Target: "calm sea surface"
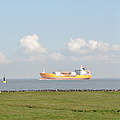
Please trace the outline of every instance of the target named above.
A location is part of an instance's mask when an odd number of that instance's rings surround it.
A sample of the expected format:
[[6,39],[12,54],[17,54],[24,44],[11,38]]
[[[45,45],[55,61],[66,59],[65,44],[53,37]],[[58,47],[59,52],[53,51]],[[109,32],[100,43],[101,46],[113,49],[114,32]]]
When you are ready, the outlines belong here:
[[66,90],[71,89],[120,89],[120,79],[97,79],[81,80],[47,80],[31,79],[7,79],[7,84],[4,84],[0,83],[1,86],[0,87],[1,90],[37,90],[54,89],[62,89]]

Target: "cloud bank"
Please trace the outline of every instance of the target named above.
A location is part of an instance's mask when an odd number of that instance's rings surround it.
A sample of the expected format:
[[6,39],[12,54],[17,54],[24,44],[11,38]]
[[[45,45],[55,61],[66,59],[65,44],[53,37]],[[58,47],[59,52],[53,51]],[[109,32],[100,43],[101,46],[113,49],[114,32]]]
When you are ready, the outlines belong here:
[[76,38],[78,39],[71,39],[67,44],[66,42],[66,47],[69,52],[78,53],[82,54],[89,53],[94,51],[101,52],[116,51],[120,51],[120,45],[110,45],[109,43],[97,41],[98,40],[90,40],[86,41],[80,38]]
[[70,39],[70,41],[69,42],[65,44],[65,50],[70,54],[71,58],[73,61],[86,60],[91,61],[89,60],[95,61],[95,60],[99,61],[103,60],[101,61],[109,61],[113,62],[114,61],[118,62],[120,59],[117,58],[120,58],[120,55],[117,53],[120,52],[120,44],[113,44],[111,45],[108,43],[95,40],[89,40],[87,41],[83,39],[79,38],[76,39]]
[[99,41],[97,40],[86,40],[79,38],[74,39],[70,39],[67,43],[65,43],[64,49],[63,51],[59,50],[59,52],[52,51],[52,52],[46,48],[42,46],[39,40],[39,37],[35,34],[31,35],[24,36],[21,40],[20,38],[20,44],[24,52],[25,53],[26,53],[28,57],[28,61],[38,61],[42,60],[45,61],[50,60],[59,62],[61,61],[68,60],[68,59],[72,61],[78,61],[82,60],[89,61],[116,61],[116,62],[120,60],[120,56],[118,53],[120,50],[120,44],[112,44],[112,45],[108,43]]

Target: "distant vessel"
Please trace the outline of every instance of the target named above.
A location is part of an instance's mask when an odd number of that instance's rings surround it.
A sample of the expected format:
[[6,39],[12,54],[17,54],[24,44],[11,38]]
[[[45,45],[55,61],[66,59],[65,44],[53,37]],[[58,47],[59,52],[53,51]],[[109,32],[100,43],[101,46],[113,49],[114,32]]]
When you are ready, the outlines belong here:
[[91,74],[86,68],[86,66],[85,68],[82,64],[77,70],[76,68],[74,72],[58,72],[46,73],[44,72],[40,73],[41,78],[39,79],[42,80],[77,80],[90,79],[91,78]]
[[5,74],[2,80],[2,83],[6,84],[6,81]]

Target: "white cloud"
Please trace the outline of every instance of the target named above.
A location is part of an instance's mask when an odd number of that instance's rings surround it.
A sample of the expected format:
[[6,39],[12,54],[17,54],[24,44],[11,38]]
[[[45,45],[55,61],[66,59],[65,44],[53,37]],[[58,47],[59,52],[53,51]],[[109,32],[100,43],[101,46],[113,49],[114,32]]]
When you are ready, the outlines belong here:
[[9,62],[3,53],[0,52],[0,64],[8,64]]
[[89,47],[94,50],[95,49],[97,48],[98,44],[99,43],[95,40],[89,40],[88,43],[88,47]]
[[82,48],[86,46],[87,44],[83,39],[77,38],[79,39],[73,39],[75,40],[71,39],[70,42],[69,41],[66,45],[69,51],[70,50],[72,52],[77,52]]
[[[92,61],[110,61],[114,60],[118,61],[119,57],[118,59],[117,54],[113,56],[112,56],[115,52],[116,51],[120,51],[120,45],[115,45],[113,44],[111,45],[108,43],[95,40],[87,40],[87,41],[83,39],[79,38],[75,39],[70,39],[70,41],[69,42],[65,44],[66,49],[64,49],[64,51],[56,52],[52,51],[54,52],[47,51],[47,49],[41,46],[40,42],[39,44],[39,39],[37,35],[35,34],[31,35],[30,35],[23,37],[20,41],[20,45],[24,48],[25,52],[29,53],[26,60],[29,61],[38,61],[42,62],[50,60],[48,59],[55,61],[66,61],[66,58],[73,61],[81,61],[79,60],[85,61],[83,60]],[[39,53],[40,54],[35,54],[35,53]],[[60,53],[62,52],[62,54]]]
[[95,52],[93,53],[97,52],[95,53],[100,53],[112,51],[120,51],[120,44],[118,45],[113,45],[115,44],[111,45],[109,43],[97,41],[98,40],[90,40],[86,41],[82,39],[78,38],[76,39],[72,39],[67,43],[66,44],[66,48],[69,52],[73,53],[86,54],[91,53]]
[[101,51],[108,51],[109,49],[109,44],[104,42],[100,42],[95,40],[89,40],[88,43],[88,47],[93,50],[97,49]]
[[120,50],[120,44],[110,44],[106,42],[103,42],[95,40],[87,40],[87,41],[83,39],[78,38],[76,39],[71,39],[67,44],[66,42],[66,47],[65,45],[67,51],[69,52],[66,54],[70,56],[68,57],[70,57],[72,61],[78,61],[82,60],[93,61],[105,61],[107,62],[114,61],[118,62],[116,61],[120,60],[120,57],[118,57],[118,53]]
[[[62,53],[57,52],[53,52],[47,51],[47,49],[42,47],[40,43],[38,41],[39,39],[37,35],[35,34],[31,35],[29,35],[24,37],[20,40],[20,44],[22,47],[23,48],[24,48],[26,53],[28,53],[28,55],[26,59],[26,61],[30,61],[30,62],[34,61],[38,61],[42,62],[40,61],[45,61],[49,59],[51,59],[55,61],[60,61],[64,59],[64,55],[60,54]],[[40,53],[41,54],[36,54],[36,53]]]
[[24,48],[27,53],[46,53],[47,52],[46,48],[42,47],[40,43],[38,42],[39,38],[36,34],[32,34],[34,35],[30,35],[23,37],[20,41],[20,45]]

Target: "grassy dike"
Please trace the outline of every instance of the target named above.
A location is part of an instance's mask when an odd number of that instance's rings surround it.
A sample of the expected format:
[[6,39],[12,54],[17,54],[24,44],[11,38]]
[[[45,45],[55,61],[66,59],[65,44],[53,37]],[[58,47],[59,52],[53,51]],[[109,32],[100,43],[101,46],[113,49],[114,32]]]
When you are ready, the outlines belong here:
[[92,91],[74,92],[76,91],[70,92],[61,92],[55,91],[57,92],[48,91],[44,92],[38,91],[27,91],[23,92],[4,92],[0,93],[0,120],[120,120],[120,92],[110,91],[105,91],[107,92],[101,91]]

